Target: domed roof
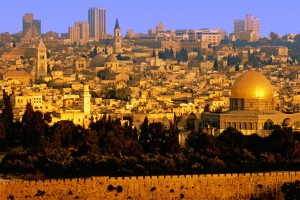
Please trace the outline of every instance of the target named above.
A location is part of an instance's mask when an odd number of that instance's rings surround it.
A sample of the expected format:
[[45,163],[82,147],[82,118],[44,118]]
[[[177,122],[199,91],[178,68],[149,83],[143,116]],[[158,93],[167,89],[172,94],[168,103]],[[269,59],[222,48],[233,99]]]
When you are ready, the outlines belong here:
[[62,67],[58,65],[56,65],[52,67],[52,71],[62,71]]
[[118,62],[118,61],[115,55],[111,54],[110,55],[106,57],[105,62]]
[[94,68],[95,67],[100,67],[104,66],[105,58],[106,57],[100,54],[99,54],[97,55],[92,59],[90,63],[90,67]]
[[60,78],[57,78],[53,80],[53,83],[56,85],[63,84],[64,83],[64,79]]
[[288,127],[292,127],[294,125],[294,121],[292,119],[288,118],[286,118],[283,122],[282,126]]
[[237,79],[232,87],[231,92],[231,98],[252,99],[272,99],[273,97],[273,87],[269,81],[265,76],[258,72],[252,69],[253,70],[248,71],[243,74]]

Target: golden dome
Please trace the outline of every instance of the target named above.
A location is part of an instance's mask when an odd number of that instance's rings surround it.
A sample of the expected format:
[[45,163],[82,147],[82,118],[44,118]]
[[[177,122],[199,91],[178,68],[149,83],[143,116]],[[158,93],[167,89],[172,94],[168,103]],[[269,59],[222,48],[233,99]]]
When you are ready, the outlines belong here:
[[273,87],[269,81],[265,76],[258,72],[254,70],[249,70],[251,71],[246,72],[239,77],[235,82],[232,87],[231,92],[231,98],[252,99],[272,99],[273,97]]

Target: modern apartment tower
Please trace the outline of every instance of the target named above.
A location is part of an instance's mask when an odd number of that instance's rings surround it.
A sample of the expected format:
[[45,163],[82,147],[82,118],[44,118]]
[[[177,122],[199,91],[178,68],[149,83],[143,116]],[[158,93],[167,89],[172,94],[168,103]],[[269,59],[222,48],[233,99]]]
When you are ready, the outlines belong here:
[[235,20],[234,21],[234,34],[245,31],[245,20],[237,19]]
[[237,38],[241,40],[246,40],[249,42],[254,42],[258,40],[260,36],[260,23],[259,19],[255,17],[251,14],[247,14],[245,18],[245,20],[238,19],[234,21],[234,33],[236,37]]
[[88,11],[88,18],[90,39],[91,38],[96,40],[104,38],[104,37],[106,33],[106,10],[102,8],[90,8]]
[[260,23],[259,19],[255,17],[251,14],[247,14],[245,20],[245,31],[252,31],[259,35],[260,35]]
[[26,38],[30,38],[37,37],[41,35],[41,20],[35,20],[33,14],[31,13],[26,13],[23,17],[23,37]]
[[89,24],[86,22],[76,21],[73,27],[69,27],[69,32],[70,38],[72,43],[83,44],[87,43],[89,39]]

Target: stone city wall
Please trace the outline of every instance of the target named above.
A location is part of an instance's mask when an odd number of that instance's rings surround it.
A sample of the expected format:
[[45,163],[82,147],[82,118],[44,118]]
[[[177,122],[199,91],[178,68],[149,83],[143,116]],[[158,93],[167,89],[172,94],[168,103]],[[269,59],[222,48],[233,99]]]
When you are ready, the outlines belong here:
[[300,180],[300,172],[273,172],[269,173],[257,173],[235,174],[192,175],[170,176],[156,176],[134,177],[96,177],[72,179],[53,179],[41,181],[6,181],[0,182],[0,199],[6,199],[14,196],[14,200],[33,199],[49,199],[53,200],[84,199],[90,200],[103,199],[156,199],[162,200],[177,199],[248,199],[251,197],[257,197],[265,193],[271,194],[278,199],[283,199],[283,195],[281,192],[281,187],[284,182],[291,182],[296,180]]

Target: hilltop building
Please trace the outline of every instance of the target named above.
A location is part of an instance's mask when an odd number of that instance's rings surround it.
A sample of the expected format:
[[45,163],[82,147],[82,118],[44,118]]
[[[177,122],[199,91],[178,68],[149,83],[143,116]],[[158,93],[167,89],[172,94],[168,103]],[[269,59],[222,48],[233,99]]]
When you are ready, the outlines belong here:
[[274,103],[274,98],[273,87],[267,78],[258,72],[252,69],[253,70],[248,71],[240,76],[233,85],[231,90],[230,105],[230,110],[222,113],[210,113],[206,112],[202,114],[203,125],[209,129],[213,135],[218,135],[223,131],[229,127],[232,127],[242,132],[243,134],[248,135],[256,133],[261,136],[268,136],[273,130],[275,125],[290,127],[296,130],[300,122],[300,113],[288,114],[275,110]]

